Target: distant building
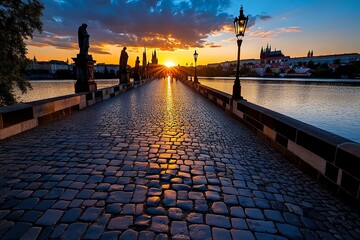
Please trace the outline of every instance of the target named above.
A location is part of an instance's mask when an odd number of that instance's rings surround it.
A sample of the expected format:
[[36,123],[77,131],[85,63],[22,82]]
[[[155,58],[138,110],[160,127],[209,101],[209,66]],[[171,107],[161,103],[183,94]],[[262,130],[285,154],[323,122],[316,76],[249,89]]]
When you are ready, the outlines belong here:
[[251,65],[260,64],[261,62],[260,60],[252,59],[242,59],[244,60],[240,60],[240,66],[243,66],[244,64],[246,65],[253,64]]
[[147,47],[144,47],[144,49],[142,63],[143,68],[146,68],[147,64],[146,48]]
[[307,55],[307,57],[313,57],[313,50],[310,51],[310,49]]
[[156,53],[156,48],[152,54],[152,60],[151,61],[152,65],[158,65],[158,59]]
[[104,73],[106,68],[109,72],[112,70],[113,70],[115,74],[116,73],[119,71],[119,65],[117,64],[111,64],[99,63],[94,66],[94,71],[100,73]]
[[216,68],[222,65],[220,64],[222,63],[211,63],[206,65],[208,66],[206,67],[211,68]]
[[339,64],[345,64],[356,61],[360,61],[360,54],[356,53],[336,54],[331,55],[327,55],[313,56],[313,52],[311,51],[310,56],[309,53],[307,57],[300,57],[292,58],[288,59],[287,64],[291,65],[295,65],[299,63],[307,63],[311,61],[315,64],[334,64],[332,63],[336,62]]
[[57,74],[55,73],[59,70],[70,70],[70,66],[68,63],[68,61],[66,62],[59,60],[41,61],[37,61],[36,57],[34,55],[34,58],[32,64],[29,65],[27,69],[29,70],[33,70],[38,71],[38,70],[45,71],[50,74]]
[[[240,66],[252,64],[252,65],[259,64],[260,64],[260,60],[252,59],[240,59]],[[229,68],[233,66],[237,67],[236,66],[237,64],[237,60],[233,60],[235,61],[229,61],[221,62],[220,65],[221,65],[223,69]]]
[[42,61],[38,61],[34,55],[34,57],[32,61],[32,63],[27,66],[26,69],[25,73],[25,77],[30,80],[39,79],[46,79],[71,78],[72,76],[72,72],[73,66],[69,64],[68,59],[65,63],[65,61],[58,60]]
[[271,46],[267,45],[267,46],[264,50],[263,46],[261,49],[260,56],[261,63],[265,63],[269,64],[276,63],[280,64],[285,62],[291,57],[286,56],[279,50],[271,51]]

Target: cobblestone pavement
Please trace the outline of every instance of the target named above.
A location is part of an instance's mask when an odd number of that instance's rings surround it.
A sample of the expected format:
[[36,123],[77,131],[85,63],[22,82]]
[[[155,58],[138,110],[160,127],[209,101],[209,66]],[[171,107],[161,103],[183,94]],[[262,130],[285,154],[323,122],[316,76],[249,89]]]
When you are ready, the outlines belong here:
[[198,239],[360,239],[360,220],[358,212],[335,198],[298,170],[234,119],[180,82],[165,80],[154,81],[147,85],[93,106],[66,118],[37,128],[0,142],[0,239]]

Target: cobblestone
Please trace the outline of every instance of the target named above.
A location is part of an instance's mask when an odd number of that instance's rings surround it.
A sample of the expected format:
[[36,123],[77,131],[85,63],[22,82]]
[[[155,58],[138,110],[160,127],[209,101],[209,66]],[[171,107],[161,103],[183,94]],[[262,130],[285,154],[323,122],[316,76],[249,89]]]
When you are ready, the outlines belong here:
[[55,225],[61,217],[62,216],[64,212],[60,210],[50,210],[52,209],[48,210],[37,220],[36,224],[45,225]]
[[206,225],[200,224],[194,224],[189,226],[190,235],[191,239],[195,240],[212,239],[212,236],[210,227]]
[[92,106],[60,120],[43,125],[0,142],[0,239],[195,239],[360,239],[360,224],[358,211],[335,197],[315,183],[245,127],[204,98],[176,80],[156,80],[149,84]]

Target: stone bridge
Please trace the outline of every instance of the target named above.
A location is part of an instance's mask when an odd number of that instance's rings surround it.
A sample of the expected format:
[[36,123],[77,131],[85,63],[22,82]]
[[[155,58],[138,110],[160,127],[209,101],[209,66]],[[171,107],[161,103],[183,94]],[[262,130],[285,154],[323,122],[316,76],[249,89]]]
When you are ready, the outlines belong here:
[[360,239],[360,217],[356,206],[344,202],[331,194],[297,168],[281,155],[242,124],[209,101],[179,81],[167,79],[153,81],[148,84],[99,103],[68,116],[0,141],[0,239],[212,239]]

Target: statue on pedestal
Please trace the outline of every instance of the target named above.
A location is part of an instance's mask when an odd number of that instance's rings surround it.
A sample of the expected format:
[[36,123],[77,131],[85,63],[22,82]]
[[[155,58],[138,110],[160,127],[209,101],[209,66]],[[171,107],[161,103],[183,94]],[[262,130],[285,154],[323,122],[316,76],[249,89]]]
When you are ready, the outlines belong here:
[[128,55],[126,51],[127,48],[125,46],[121,52],[119,63],[120,79],[120,83],[125,83],[129,82],[128,72],[127,71],[127,67]]
[[83,23],[78,29],[78,41],[80,52],[75,59],[74,57],[73,59],[75,63],[76,69],[77,81],[75,85],[75,93],[84,92],[97,91],[97,86],[94,80],[94,73],[93,69],[96,61],[91,57],[93,56],[88,54],[89,44],[89,40],[90,36],[87,32],[86,27],[87,29],[87,24]]

